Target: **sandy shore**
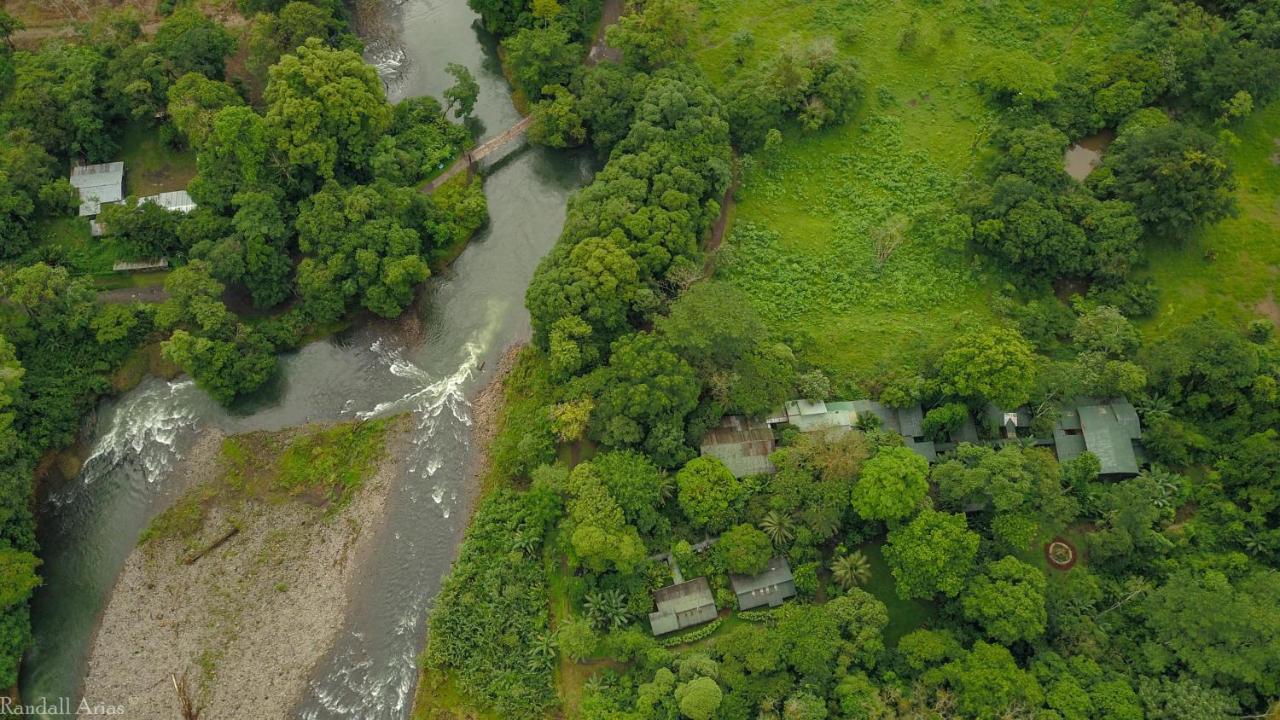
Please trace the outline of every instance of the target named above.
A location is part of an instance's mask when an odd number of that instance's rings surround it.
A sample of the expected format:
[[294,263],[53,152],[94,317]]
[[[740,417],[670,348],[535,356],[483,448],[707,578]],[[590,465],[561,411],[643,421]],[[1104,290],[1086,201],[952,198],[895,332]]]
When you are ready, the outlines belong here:
[[[489,449],[500,428],[499,421],[505,402],[505,384],[507,377],[515,365],[520,352],[527,344],[522,342],[508,346],[499,362],[492,379],[473,399],[471,404],[472,430],[472,442],[476,450],[475,459],[472,466],[472,476],[483,484],[489,473],[490,465]],[[478,486],[475,490],[478,494],[483,488]]]
[[[230,507],[217,506],[206,520],[198,547],[205,548],[237,526],[238,532],[196,561],[187,565],[193,547],[180,539],[152,540],[134,550],[115,586],[92,646],[83,695],[90,703],[124,704],[126,718],[172,720],[181,716],[173,678],[184,679],[203,709],[202,720],[285,717],[300,697],[311,669],[322,657],[342,627],[349,589],[360,557],[368,554],[394,478],[398,477],[407,432],[395,428],[388,433],[385,457],[377,472],[339,513],[327,517],[324,509],[300,500],[268,503],[245,499]],[[217,480],[221,471],[219,456],[220,435],[209,433],[196,444],[179,469],[194,487]]]

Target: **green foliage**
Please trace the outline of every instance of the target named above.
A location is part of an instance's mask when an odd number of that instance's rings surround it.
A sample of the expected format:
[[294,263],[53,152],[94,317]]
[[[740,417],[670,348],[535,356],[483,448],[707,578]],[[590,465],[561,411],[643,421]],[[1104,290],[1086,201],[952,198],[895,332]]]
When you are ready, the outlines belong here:
[[710,720],[720,705],[723,699],[723,693],[713,678],[705,677],[699,677],[681,685],[676,688],[676,697],[682,716],[694,720]]
[[956,693],[957,707],[961,712],[973,717],[997,717],[1016,708],[1033,708],[1039,706],[1044,697],[1042,688],[1033,676],[1018,667],[1008,649],[998,645],[990,645],[980,640],[975,642],[970,652],[944,666],[943,672],[948,683]]
[[907,517],[920,506],[929,490],[927,481],[928,463],[922,456],[904,447],[888,447],[880,450],[864,464],[852,492],[852,503],[855,511],[865,520],[899,520]]
[[1020,640],[1034,640],[1044,633],[1046,621],[1044,572],[1026,564],[1010,555],[987,564],[985,571],[971,581],[961,597],[961,607],[966,618],[979,624],[990,637],[1003,644],[1012,644]]
[[661,338],[643,332],[620,338],[612,344],[609,363],[575,382],[570,394],[595,398],[595,408],[589,427],[589,435],[606,446],[614,448],[639,447],[660,467],[674,467],[685,461],[691,453],[684,443],[683,422],[696,405],[700,386],[692,369],[672,352]]
[[722,557],[726,569],[731,573],[743,575],[757,575],[765,570],[773,553],[773,547],[767,535],[749,524],[739,524],[722,533],[716,545],[716,552]]
[[169,88],[167,94],[168,102],[167,111],[175,127],[185,136],[192,147],[200,148],[209,136],[214,116],[225,107],[244,105],[243,101],[234,88],[226,83],[212,80],[201,74],[193,72],[181,76]]
[[728,527],[735,516],[734,505],[740,498],[742,492],[740,483],[718,458],[711,457],[697,457],[685,464],[676,475],[679,505],[686,516],[695,527],[714,532]]
[[548,602],[545,576],[540,566],[518,553],[509,552],[512,533],[519,531],[541,539],[555,517],[540,490],[534,488],[527,496],[503,489],[490,494],[477,509],[455,563],[438,596],[431,617],[432,628],[425,657],[427,667],[439,671],[448,670],[462,692],[471,699],[494,709],[501,717],[528,718],[539,716],[556,701],[550,668],[538,661],[534,649],[547,633]]
[[582,54],[581,46],[571,40],[568,30],[559,24],[553,24],[543,27],[531,27],[521,29],[503,41],[503,48],[506,52],[514,83],[530,99],[539,98],[547,86],[567,86]]
[[359,180],[367,173],[377,139],[391,126],[392,112],[385,100],[384,90],[375,70],[353,51],[329,49],[313,37],[291,54],[286,55],[271,68],[264,96],[267,104],[266,125],[272,132],[275,148],[286,156],[302,187],[311,189],[328,179]]
[[535,104],[532,113],[533,120],[527,132],[531,142],[556,148],[575,147],[582,144],[586,138],[586,129],[576,107],[576,100],[572,93],[562,85],[543,87],[541,94],[546,97]]
[[447,103],[445,111],[454,110],[455,117],[462,118],[471,116],[479,93],[479,86],[468,68],[455,63],[449,63],[446,67],[446,71],[456,82],[444,91],[443,95]]
[[1032,349],[1016,330],[989,326],[972,328],[959,336],[941,358],[938,368],[946,393],[952,396],[975,401],[988,401],[1004,408],[1017,408],[1029,399],[1034,378],[1036,359]]
[[1146,623],[1155,636],[1143,647],[1159,663],[1178,663],[1203,682],[1250,690],[1264,696],[1274,696],[1280,683],[1280,600],[1280,574],[1273,569],[1257,570],[1234,581],[1217,570],[1198,571],[1188,568],[1180,570],[1150,596],[1144,609]]
[[1194,228],[1223,218],[1235,209],[1231,194],[1235,187],[1231,167],[1218,144],[1207,133],[1182,123],[1170,123],[1159,127],[1133,132],[1120,137],[1109,150],[1101,173],[1091,181],[1104,193],[1133,205],[1135,213],[1148,232],[1157,237],[1184,237]]
[[910,523],[891,530],[884,548],[884,556],[897,582],[897,592],[901,598],[927,598],[939,593],[953,598],[959,594],[971,572],[979,542],[979,536],[968,529],[963,515],[943,513],[928,509],[921,511]]
[[563,530],[569,540],[572,557],[596,573],[611,568],[623,573],[632,572],[645,557],[644,546],[634,526],[629,524],[622,508],[591,463],[585,463],[576,467],[570,475],[566,488],[568,496]]

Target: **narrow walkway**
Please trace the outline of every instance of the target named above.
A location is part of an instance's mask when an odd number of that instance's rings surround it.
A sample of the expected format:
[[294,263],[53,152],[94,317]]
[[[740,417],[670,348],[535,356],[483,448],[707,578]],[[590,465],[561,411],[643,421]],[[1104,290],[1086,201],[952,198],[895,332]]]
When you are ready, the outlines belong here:
[[532,116],[526,116],[502,133],[486,141],[470,151],[465,153],[452,165],[440,175],[425,186],[423,191],[429,194],[462,171],[472,169],[474,165],[496,150],[512,140],[525,134],[532,120]]

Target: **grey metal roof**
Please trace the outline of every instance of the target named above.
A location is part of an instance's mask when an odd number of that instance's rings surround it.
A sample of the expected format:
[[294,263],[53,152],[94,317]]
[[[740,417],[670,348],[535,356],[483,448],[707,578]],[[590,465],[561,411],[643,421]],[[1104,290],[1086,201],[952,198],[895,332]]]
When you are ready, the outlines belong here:
[[1133,437],[1128,429],[1121,422],[1111,405],[1091,405],[1078,408],[1086,448],[1098,457],[1101,466],[1100,473],[1104,475],[1123,474],[1138,474],[1138,464],[1133,445]]
[[752,576],[730,575],[731,584],[738,600],[740,610],[745,610],[764,605],[776,606],[786,599],[795,595],[796,591],[790,566],[785,557],[776,556],[771,558],[765,572]]
[[714,598],[706,578],[700,577],[692,580],[662,588],[654,592],[654,599],[657,610],[649,615],[652,631],[656,636],[709,621],[717,616]]
[[1056,429],[1053,431],[1056,453],[1059,461],[1064,462],[1073,459],[1086,451],[1084,435],[1068,433],[1066,429]]
[[908,437],[923,437],[923,432],[922,423],[924,414],[922,408],[918,405],[905,408],[899,408],[897,411],[899,428],[902,435]]
[[196,208],[196,204],[186,190],[176,190],[139,198],[138,203],[152,202],[168,210],[186,213]]
[[123,199],[123,182],[124,163],[119,161],[110,163],[76,166],[71,169],[70,179],[71,184],[78,189],[81,202],[79,210],[79,216],[90,216],[98,214],[101,204],[118,202]]

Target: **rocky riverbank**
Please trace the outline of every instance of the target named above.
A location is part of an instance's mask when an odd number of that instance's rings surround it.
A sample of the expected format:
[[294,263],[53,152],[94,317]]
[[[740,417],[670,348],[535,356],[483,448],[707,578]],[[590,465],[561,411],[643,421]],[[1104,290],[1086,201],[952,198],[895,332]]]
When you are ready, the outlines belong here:
[[[86,700],[124,706],[127,718],[170,720],[183,717],[179,696],[184,693],[203,709],[202,720],[284,717],[305,688],[308,674],[339,633],[348,603],[348,587],[362,558],[372,552],[373,530],[381,520],[391,484],[399,474],[408,433],[403,418],[390,420],[369,476],[337,506],[329,502],[330,495],[312,490],[284,493],[269,490],[259,471],[273,462],[252,458],[237,463],[237,451],[215,432],[202,437],[176,472],[187,477],[191,490],[146,533],[119,576],[92,646],[84,692]],[[284,456],[295,439],[321,429],[311,426],[250,437],[244,444],[258,458],[274,449]],[[353,464],[340,455],[335,466],[342,472]],[[313,455],[327,451],[318,442],[306,448]]]

